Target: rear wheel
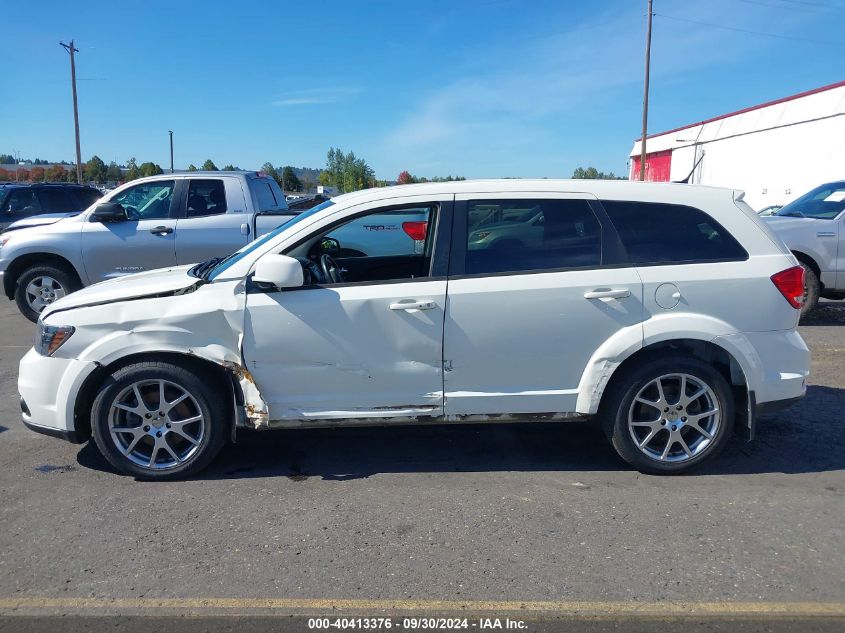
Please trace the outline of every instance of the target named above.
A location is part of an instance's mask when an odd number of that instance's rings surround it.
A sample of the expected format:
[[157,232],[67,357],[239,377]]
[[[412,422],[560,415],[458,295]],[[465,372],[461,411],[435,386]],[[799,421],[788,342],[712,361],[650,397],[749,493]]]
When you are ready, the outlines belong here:
[[229,409],[214,382],[206,377],[199,377],[188,369],[164,362],[142,362],[119,369],[105,382],[95,400],[92,409],[92,430],[96,444],[106,459],[120,471],[146,480],[165,480],[191,476],[206,467],[223,446],[226,426],[225,413]]
[[805,276],[804,301],[801,310],[802,316],[815,308],[818,304],[820,293],[820,285],[819,278],[811,267],[804,263],[799,263],[804,270]]
[[694,357],[672,354],[665,357],[651,360],[627,371],[615,380],[602,402],[601,413],[607,435],[621,457],[642,472],[654,474],[678,474],[692,469],[721,452],[729,440],[734,422],[734,405],[731,389],[724,377],[711,366]]
[[73,274],[60,267],[47,265],[29,267],[18,277],[15,290],[15,300],[21,313],[32,322],[36,322],[42,310],[55,301],[78,289],[79,283]]

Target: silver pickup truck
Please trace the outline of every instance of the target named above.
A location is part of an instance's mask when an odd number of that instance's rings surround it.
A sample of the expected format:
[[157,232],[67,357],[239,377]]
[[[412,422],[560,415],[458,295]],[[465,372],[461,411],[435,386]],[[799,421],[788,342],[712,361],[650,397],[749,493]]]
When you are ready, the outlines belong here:
[[0,235],[0,277],[5,294],[16,301],[21,313],[34,322],[41,310],[51,302],[81,287],[118,276],[154,269],[198,262],[236,251],[257,237],[288,221],[297,213],[289,210],[283,192],[274,180],[256,172],[222,172],[217,171],[159,175],[133,181],[114,190],[82,213],[52,223],[20,229]]

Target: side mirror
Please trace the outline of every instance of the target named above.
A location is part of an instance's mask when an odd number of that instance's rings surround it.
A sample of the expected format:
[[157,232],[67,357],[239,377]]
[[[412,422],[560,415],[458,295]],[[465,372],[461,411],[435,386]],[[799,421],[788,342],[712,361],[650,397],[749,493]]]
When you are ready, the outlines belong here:
[[340,253],[340,245],[338,240],[334,238],[324,237],[320,241],[319,249],[321,254],[327,254],[334,255]]
[[90,217],[90,221],[103,223],[124,221],[128,219],[127,213],[121,204],[112,202],[105,202],[96,206],[94,211]]
[[285,255],[277,254],[267,254],[260,258],[256,265],[253,278],[253,282],[270,284],[278,288],[290,288],[303,286],[304,277],[301,263],[296,259]]

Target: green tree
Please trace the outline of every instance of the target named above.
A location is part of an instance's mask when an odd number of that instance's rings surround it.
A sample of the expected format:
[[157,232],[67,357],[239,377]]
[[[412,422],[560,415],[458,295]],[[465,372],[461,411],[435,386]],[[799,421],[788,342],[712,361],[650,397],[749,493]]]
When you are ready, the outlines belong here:
[[203,164],[202,166],[202,170],[207,171],[218,171],[218,169],[214,163],[211,159],[207,159]]
[[140,169],[138,167],[136,159],[133,157],[128,159],[126,164],[127,168],[127,171],[125,175],[125,181],[131,181],[141,177]]
[[99,183],[104,182],[107,169],[104,161],[95,155],[83,166],[83,176],[86,181],[93,181]]
[[120,181],[122,178],[122,173],[120,168],[115,161],[111,161],[107,169],[105,177],[107,181],[116,182]]
[[572,177],[574,179],[591,179],[614,180],[622,180],[626,178],[617,176],[612,172],[606,173],[599,171],[591,166],[586,168],[579,167],[574,170]]
[[142,177],[146,177],[151,176],[162,174],[163,172],[162,168],[157,164],[150,162],[144,162],[139,166],[139,170]]
[[372,187],[376,184],[373,170],[363,158],[359,158],[351,151],[346,155],[341,149],[331,148],[327,154],[327,161],[325,170],[319,175],[320,184],[337,188],[339,192],[344,193]]
[[198,171],[198,169],[194,164],[190,164],[187,169],[188,172],[193,172]]
[[281,185],[280,177],[278,172],[271,162],[267,161],[261,167],[260,171],[268,176],[272,177],[278,183]]
[[302,191],[302,183],[296,175],[292,166],[285,166],[282,171],[282,181],[281,185],[284,191]]
[[231,164],[228,164],[221,169],[224,171],[239,171],[239,168],[234,166],[230,163]]

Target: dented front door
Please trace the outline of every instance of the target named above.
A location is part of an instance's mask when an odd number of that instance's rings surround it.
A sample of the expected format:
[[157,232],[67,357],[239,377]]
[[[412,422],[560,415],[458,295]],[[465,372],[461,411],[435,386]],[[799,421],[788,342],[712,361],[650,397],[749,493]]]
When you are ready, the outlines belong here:
[[271,421],[334,421],[346,419],[378,419],[387,423],[439,416],[443,414],[442,339],[446,297],[446,281],[442,279],[408,280],[379,283],[312,287],[288,291],[248,294],[243,349],[247,367],[255,379],[268,406]]

